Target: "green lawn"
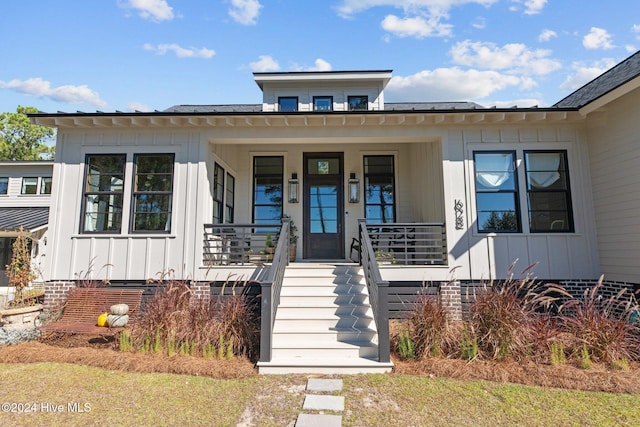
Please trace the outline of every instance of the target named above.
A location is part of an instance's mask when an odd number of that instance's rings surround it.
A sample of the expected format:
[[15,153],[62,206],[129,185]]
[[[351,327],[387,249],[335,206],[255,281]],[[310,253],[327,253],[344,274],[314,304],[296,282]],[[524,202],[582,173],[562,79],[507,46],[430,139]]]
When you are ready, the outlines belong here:
[[[30,413],[7,413],[5,404],[0,415],[0,425],[25,426],[166,426],[285,426],[293,424],[302,407],[306,376],[259,376],[238,380],[222,380],[184,375],[127,373],[69,364],[37,363],[33,364],[0,364],[0,403],[15,403],[14,409],[37,410]],[[343,376],[345,403],[342,426],[486,426],[507,425],[602,426],[640,426],[640,395],[618,395],[605,393],[579,392],[476,381],[462,381],[404,375],[381,375]],[[62,405],[62,413],[52,411]]]

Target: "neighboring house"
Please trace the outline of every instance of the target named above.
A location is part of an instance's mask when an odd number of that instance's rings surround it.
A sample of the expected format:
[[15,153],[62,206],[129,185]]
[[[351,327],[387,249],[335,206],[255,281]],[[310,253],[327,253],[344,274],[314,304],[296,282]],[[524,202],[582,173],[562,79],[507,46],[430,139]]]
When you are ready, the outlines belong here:
[[[609,282],[640,284],[640,191],[640,152],[638,148],[640,97],[640,52],[550,108],[485,108],[474,103],[454,102],[387,103],[383,92],[392,75],[391,70],[253,73],[263,94],[262,105],[179,105],[163,111],[126,113],[42,113],[29,115],[34,123],[58,128],[49,239],[53,250],[45,262],[45,280],[68,281],[93,268],[114,282],[139,283],[171,271],[173,277],[198,281],[219,280],[233,274],[261,280],[264,269],[256,260],[270,261],[266,240],[277,237],[281,217],[288,214],[300,230],[296,256],[297,261],[356,259],[358,248],[373,249],[387,264],[379,266],[380,279],[410,295],[423,284],[470,283],[508,276],[510,265],[517,260],[515,274],[533,263],[535,277],[573,283],[593,283],[602,273]],[[359,219],[365,219],[369,237],[361,238]],[[465,292],[457,286],[458,303]]]
[[34,267],[38,273],[44,256],[44,243],[42,239],[47,231],[52,183],[53,162],[47,161],[0,161],[0,266],[2,270],[0,277],[0,286],[7,286],[7,278],[4,272],[5,266],[11,262],[12,246],[21,226],[34,238],[32,250]]

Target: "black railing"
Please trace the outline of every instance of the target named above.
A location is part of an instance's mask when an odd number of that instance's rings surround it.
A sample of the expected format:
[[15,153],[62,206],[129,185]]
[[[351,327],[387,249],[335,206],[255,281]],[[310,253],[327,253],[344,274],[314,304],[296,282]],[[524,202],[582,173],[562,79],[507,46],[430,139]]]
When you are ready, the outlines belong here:
[[361,262],[363,269],[368,290],[370,303],[374,316],[378,337],[378,361],[384,363],[390,363],[390,346],[389,323],[388,294],[389,282],[382,280],[378,266],[378,262],[365,220],[360,220],[359,225],[359,234]]
[[276,243],[279,239],[282,224],[278,223],[271,224],[204,224],[203,264],[208,267],[214,266],[233,265],[260,264],[271,262],[274,258]]
[[379,264],[422,265],[447,265],[447,254],[446,229],[444,223],[391,223],[379,224],[367,223],[366,227],[376,259]]
[[281,231],[275,246],[275,251],[272,262],[263,280],[261,280],[261,315],[260,362],[271,362],[272,352],[272,333],[277,310],[280,300],[280,296],[285,269],[288,264],[290,221],[291,220],[283,217]]

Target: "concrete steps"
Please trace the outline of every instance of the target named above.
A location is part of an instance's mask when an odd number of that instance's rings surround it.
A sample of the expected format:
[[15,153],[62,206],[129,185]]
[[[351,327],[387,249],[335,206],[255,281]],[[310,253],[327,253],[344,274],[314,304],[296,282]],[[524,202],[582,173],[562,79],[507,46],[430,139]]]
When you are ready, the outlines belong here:
[[366,287],[359,266],[350,264],[305,264],[291,264],[286,270],[272,336],[272,361],[258,363],[259,372],[279,374],[286,373],[369,373],[390,372],[392,364],[378,362],[377,333]]

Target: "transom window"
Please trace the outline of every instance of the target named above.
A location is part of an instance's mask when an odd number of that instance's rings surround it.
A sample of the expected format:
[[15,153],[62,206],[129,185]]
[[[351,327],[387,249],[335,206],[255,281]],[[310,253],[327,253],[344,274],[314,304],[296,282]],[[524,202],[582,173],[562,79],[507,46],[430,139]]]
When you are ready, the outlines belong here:
[[87,169],[86,169],[83,199],[82,232],[91,233],[120,232],[121,228],[126,155],[122,154],[101,155],[86,155],[86,161]]
[[314,111],[332,111],[333,109],[333,97],[329,96],[313,96]]
[[174,159],[174,154],[138,154],[134,155],[135,178],[133,192],[133,199],[132,232],[171,232],[171,226]]
[[278,97],[278,111],[285,112],[293,112],[298,111],[298,97]]
[[368,110],[368,96],[365,96],[362,95],[358,96],[348,96],[348,109],[349,111],[358,110]]
[[515,173],[515,152],[510,151],[506,152],[474,152],[475,169],[477,221],[478,231],[483,232],[517,232],[521,230],[519,218],[517,177]]
[[253,222],[259,224],[280,222],[283,214],[283,186],[284,158],[281,156],[254,156],[253,175],[254,184],[253,187]]
[[394,159],[394,155],[374,155],[370,156],[364,156],[364,178],[365,200],[365,215],[367,222],[374,223],[390,223],[395,222],[395,182]]
[[524,151],[526,174],[530,232],[573,232],[573,224],[567,160],[565,151]]

